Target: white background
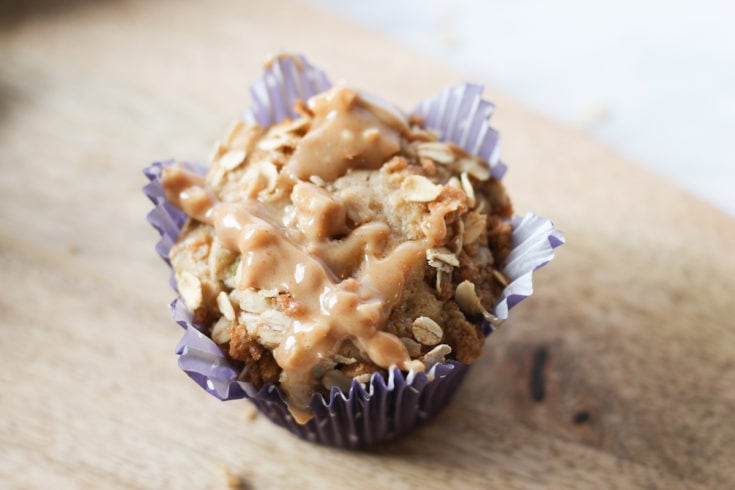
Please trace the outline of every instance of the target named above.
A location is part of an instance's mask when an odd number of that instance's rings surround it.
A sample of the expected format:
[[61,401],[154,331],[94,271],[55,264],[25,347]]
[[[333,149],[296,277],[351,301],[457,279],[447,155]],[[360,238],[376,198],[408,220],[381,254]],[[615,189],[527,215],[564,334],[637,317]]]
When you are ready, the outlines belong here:
[[493,0],[489,1],[391,0],[356,1],[310,0],[313,4],[341,14],[493,86],[560,122],[581,126],[601,142],[665,176],[735,217],[735,158],[732,151],[735,140],[735,1],[715,0],[619,0],[604,2],[589,0]]

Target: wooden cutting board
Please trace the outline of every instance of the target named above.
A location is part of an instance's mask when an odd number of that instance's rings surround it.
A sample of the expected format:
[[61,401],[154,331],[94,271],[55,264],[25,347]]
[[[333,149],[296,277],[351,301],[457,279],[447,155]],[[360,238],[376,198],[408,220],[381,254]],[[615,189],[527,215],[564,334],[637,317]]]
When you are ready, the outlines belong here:
[[735,484],[735,253],[735,221],[587,138],[581,131],[550,122],[490,88],[486,93],[499,107],[492,121],[501,131],[508,186],[518,212],[530,210],[554,218],[569,240],[551,265],[538,273],[536,295],[513,311],[512,319],[490,339],[485,356],[475,365],[452,405],[432,423],[395,443],[366,452],[347,452],[306,444],[252,413],[247,402],[219,403],[186,378],[177,366],[174,348],[182,332],[169,318],[168,271],[152,250],[157,236],[143,219],[150,206],[141,193],[143,167],[156,158],[205,159],[211,144],[248,103],[247,87],[266,55],[283,49],[303,52],[331,74],[411,108],[415,102],[465,78],[340,19],[295,2],[220,2],[215,9],[200,2],[5,2],[0,9],[0,275],[0,381],[0,488],[224,488],[219,468],[226,467],[249,488],[732,488]]

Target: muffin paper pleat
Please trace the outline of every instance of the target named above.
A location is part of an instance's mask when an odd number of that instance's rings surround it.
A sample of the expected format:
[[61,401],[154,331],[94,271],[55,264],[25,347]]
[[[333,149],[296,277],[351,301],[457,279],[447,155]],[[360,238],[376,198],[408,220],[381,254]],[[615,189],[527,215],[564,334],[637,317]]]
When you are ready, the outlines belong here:
[[448,141],[456,144],[470,154],[478,156],[490,164],[491,174],[498,179],[502,178],[507,168],[499,159],[499,135],[497,131],[489,126],[488,121],[494,109],[494,105],[490,102],[482,99],[483,85],[466,83],[460,85],[444,89],[440,95],[423,101],[414,109],[413,114],[422,118],[426,127],[438,131],[442,141]]
[[494,314],[498,319],[503,320],[508,318],[509,310],[523,299],[533,294],[532,273],[550,261],[554,256],[554,249],[564,243],[564,238],[560,231],[556,229],[551,221],[528,212],[524,217],[516,216],[511,219],[512,233],[512,247],[506,262],[503,272],[511,281],[502,292],[495,305]]
[[[176,349],[181,369],[209,393],[221,400],[249,398],[267,418],[302,438],[314,442],[344,448],[364,447],[393,439],[434,416],[447,404],[461,383],[469,366],[453,361],[436,364],[426,373],[403,373],[393,367],[386,378],[376,372],[365,385],[355,380],[347,394],[334,387],[327,397],[316,393],[310,403],[315,416],[306,424],[298,424],[288,411],[281,390],[270,383],[259,389],[249,383],[238,380],[239,369],[203,331],[201,327],[192,323],[192,315],[179,296],[171,305],[174,320],[186,330]],[[482,85],[465,84],[446,89],[438,96],[421,102],[413,112],[424,119],[426,126],[439,132],[442,140],[450,141],[489,162],[492,176],[500,179],[507,168],[499,159],[498,133],[487,124],[494,106],[481,98]],[[294,103],[308,98],[329,88],[330,82],[324,73],[302,57],[276,57],[266,69],[264,76],[251,85],[252,107],[243,114],[243,119],[266,126],[297,116],[293,109]],[[512,248],[503,271],[510,280],[494,306],[494,314],[501,320],[506,319],[511,308],[533,292],[532,273],[554,257],[554,248],[565,242],[563,236],[548,219],[530,213],[511,218]],[[150,181],[143,189],[155,206],[146,218],[161,235],[155,249],[165,262],[170,265],[169,254],[188,216],[166,200],[161,180],[162,169],[174,161],[153,162],[144,172]],[[202,174],[208,169],[204,166],[184,163],[186,169]],[[486,335],[493,330],[487,322],[483,327]],[[176,282],[172,272],[170,284],[176,290]]]
[[256,122],[260,125],[266,127],[288,118],[294,118],[298,116],[294,109],[294,105],[298,100],[305,101],[311,97],[329,88],[331,84],[325,73],[312,65],[301,55],[292,56],[276,57],[271,61],[262,78],[251,85],[252,107],[244,112],[243,119],[251,123]]

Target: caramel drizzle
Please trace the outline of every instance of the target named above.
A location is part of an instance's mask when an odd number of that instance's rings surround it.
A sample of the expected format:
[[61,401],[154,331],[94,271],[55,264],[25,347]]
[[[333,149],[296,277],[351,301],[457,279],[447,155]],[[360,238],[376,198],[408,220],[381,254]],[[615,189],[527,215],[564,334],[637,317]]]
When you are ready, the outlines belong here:
[[343,175],[350,169],[377,169],[401,149],[401,135],[409,132],[409,128],[402,116],[389,106],[382,106],[376,101],[370,101],[353,90],[346,87],[336,87],[310,99],[308,106],[314,113],[311,129],[300,142],[285,169],[288,174],[297,179],[308,180],[310,176],[315,175],[327,181],[332,181]]
[[309,101],[315,116],[312,128],[300,142],[284,170],[296,181],[291,194],[303,243],[292,240],[257,200],[235,203],[219,202],[205,189],[204,179],[176,166],[164,169],[162,180],[168,199],[193,218],[213,226],[217,237],[225,247],[242,255],[242,274],[238,288],[273,289],[289,293],[298,307],[291,313],[292,325],[273,354],[282,371],[280,383],[288,398],[289,409],[299,423],[306,423],[312,416],[309,404],[319,380],[312,374],[320,362],[335,355],[344,341],[351,340],[379,367],[421,371],[425,368],[420,361],[412,361],[403,343],[395,336],[383,331],[391,311],[400,300],[408,273],[425,260],[427,241],[408,241],[383,254],[391,229],[382,222],[368,223],[356,228],[340,241],[331,238],[346,231],[344,207],[326,191],[304,180],[315,174],[325,180],[333,180],[353,168],[378,168],[393,154],[400,150],[401,132],[408,130],[405,122],[390,109],[381,107],[358,96],[356,92],[342,87],[330,90]]

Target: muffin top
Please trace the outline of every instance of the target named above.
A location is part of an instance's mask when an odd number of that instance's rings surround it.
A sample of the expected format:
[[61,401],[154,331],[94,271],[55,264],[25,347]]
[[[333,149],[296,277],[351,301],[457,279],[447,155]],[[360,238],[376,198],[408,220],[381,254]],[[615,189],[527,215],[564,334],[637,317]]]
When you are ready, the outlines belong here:
[[190,217],[170,254],[180,293],[196,322],[241,369],[240,379],[258,385],[278,383],[296,420],[306,422],[311,416],[309,404],[314,393],[337,387],[347,392],[354,378],[365,383],[373,373],[396,367],[405,371],[423,371],[448,358],[470,364],[480,355],[484,341],[482,322],[494,319],[488,312],[508,281],[501,271],[510,246],[512,208],[501,183],[490,174],[489,165],[423,127],[421,119],[407,117],[389,104],[345,86],[337,86],[296,105],[297,117],[266,127],[238,121],[214,150],[208,175],[200,176],[177,164],[164,168],[162,179],[167,199]]

